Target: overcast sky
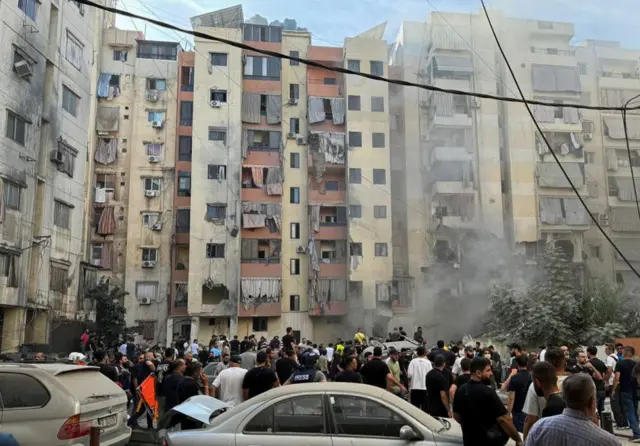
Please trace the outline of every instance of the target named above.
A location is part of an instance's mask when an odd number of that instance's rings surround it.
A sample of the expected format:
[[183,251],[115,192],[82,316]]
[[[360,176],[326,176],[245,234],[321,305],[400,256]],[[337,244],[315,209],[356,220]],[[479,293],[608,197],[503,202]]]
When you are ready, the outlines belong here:
[[[258,13],[270,21],[294,17],[300,27],[306,27],[313,35],[313,42],[318,45],[341,45],[345,37],[356,35],[384,21],[388,21],[386,40],[393,41],[402,20],[423,21],[431,11],[475,12],[481,7],[480,0],[324,0],[320,1],[270,0],[246,0],[242,2],[227,0],[117,0],[119,8],[188,28],[190,28],[189,17],[242,3],[245,20]],[[636,31],[638,25],[637,0],[486,0],[488,6],[502,9],[510,16],[546,20],[569,21],[576,24],[576,41],[586,38],[614,40],[621,41],[624,47],[640,48],[640,34]],[[147,39],[168,40],[180,40],[174,31],[156,29],[153,25],[146,25]],[[133,28],[132,20],[120,17],[117,25],[124,28]],[[135,21],[138,30],[145,31],[145,22]]]

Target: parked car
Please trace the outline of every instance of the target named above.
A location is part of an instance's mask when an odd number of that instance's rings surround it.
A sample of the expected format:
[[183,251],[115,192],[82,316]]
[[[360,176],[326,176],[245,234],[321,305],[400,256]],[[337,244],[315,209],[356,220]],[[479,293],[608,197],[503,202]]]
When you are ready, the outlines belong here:
[[282,386],[271,390],[229,409],[222,403],[203,404],[201,399],[185,402],[177,410],[204,423],[205,428],[167,433],[165,440],[165,446],[202,446],[214,444],[237,445],[253,445],[257,444],[287,446],[307,445],[311,446],[374,445],[405,445],[409,442],[422,446],[449,445],[462,445],[462,432],[458,423],[451,419],[437,419],[418,409],[404,400],[382,389],[369,385],[331,382]]
[[0,432],[11,433],[21,445],[40,446],[60,445],[89,446],[91,426],[101,427],[100,446],[124,446],[130,441],[131,429],[127,426],[126,393],[113,382],[100,373],[97,367],[57,363],[27,364],[0,363]]

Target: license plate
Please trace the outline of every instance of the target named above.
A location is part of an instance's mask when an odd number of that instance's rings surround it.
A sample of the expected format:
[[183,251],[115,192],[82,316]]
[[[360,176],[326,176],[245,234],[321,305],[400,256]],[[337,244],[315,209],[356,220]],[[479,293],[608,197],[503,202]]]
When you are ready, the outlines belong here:
[[113,426],[117,424],[117,415],[112,415],[98,419],[98,423],[99,427],[104,428],[112,427]]

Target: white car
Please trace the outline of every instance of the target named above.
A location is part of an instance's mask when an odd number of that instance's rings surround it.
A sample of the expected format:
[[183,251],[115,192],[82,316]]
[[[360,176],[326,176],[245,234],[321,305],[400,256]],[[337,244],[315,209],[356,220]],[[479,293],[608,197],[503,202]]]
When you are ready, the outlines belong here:
[[64,445],[89,446],[91,427],[96,426],[101,427],[100,446],[123,446],[128,444],[132,431],[127,425],[127,396],[120,387],[100,373],[99,368],[95,367],[58,363],[24,364],[0,363],[0,432],[12,434],[20,445],[39,446]]
[[165,440],[165,446],[200,446],[221,445],[248,446],[252,445],[273,446],[399,446],[411,443],[418,446],[462,445],[462,432],[458,423],[449,419],[436,419],[387,391],[369,385],[332,382],[290,385],[278,387],[231,408],[224,403],[209,397],[194,397],[173,409],[203,423],[205,428],[167,433]]

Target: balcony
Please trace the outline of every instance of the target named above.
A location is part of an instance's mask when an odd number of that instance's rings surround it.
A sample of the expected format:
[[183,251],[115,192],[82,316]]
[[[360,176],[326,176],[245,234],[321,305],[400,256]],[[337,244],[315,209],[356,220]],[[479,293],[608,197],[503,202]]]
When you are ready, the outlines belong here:
[[241,295],[237,312],[239,317],[275,317],[280,316],[282,312],[281,305],[281,282],[279,278],[243,278],[241,280]]
[[637,90],[640,86],[640,74],[636,72],[637,68],[629,68],[628,71],[621,72],[619,71],[599,71],[598,74],[599,78],[598,81],[600,89],[622,89]]
[[468,219],[464,217],[450,215],[452,216],[445,216],[441,218],[441,225],[448,228],[460,230],[468,230],[477,229],[478,222],[474,219]]
[[432,195],[437,196],[444,195],[442,196],[453,195],[461,195],[474,196],[474,190],[472,182],[466,184],[461,181],[435,181],[432,188]]
[[267,259],[253,258],[241,258],[241,276],[249,278],[254,277],[280,277],[282,272],[280,258]]
[[339,316],[347,314],[348,309],[348,305],[346,301],[347,291],[347,282],[346,278],[341,278],[337,279],[325,277],[321,275],[318,279],[309,281],[309,316]]
[[315,303],[313,306],[310,306],[308,314],[310,316],[318,317],[323,316],[343,316],[348,314],[349,306],[346,301],[332,301],[322,304]]
[[[342,206],[322,206],[317,210],[319,214],[319,220],[318,231],[315,235],[315,240],[345,240],[347,231],[346,224],[346,207]],[[315,207],[310,207],[310,219],[311,217]]]

